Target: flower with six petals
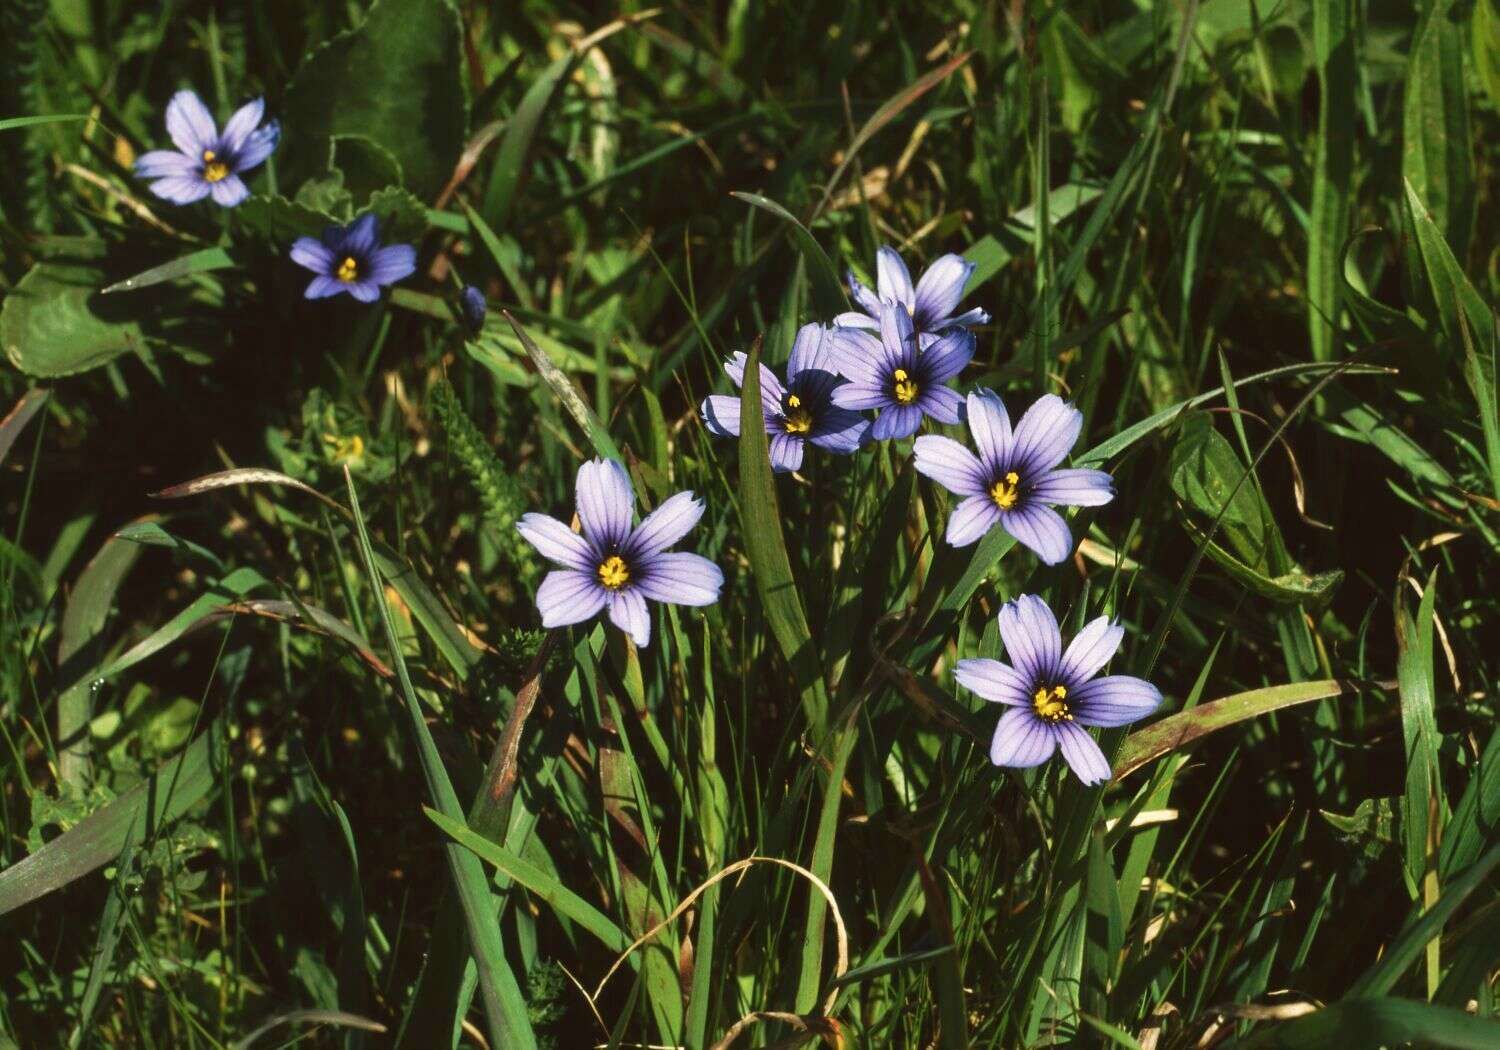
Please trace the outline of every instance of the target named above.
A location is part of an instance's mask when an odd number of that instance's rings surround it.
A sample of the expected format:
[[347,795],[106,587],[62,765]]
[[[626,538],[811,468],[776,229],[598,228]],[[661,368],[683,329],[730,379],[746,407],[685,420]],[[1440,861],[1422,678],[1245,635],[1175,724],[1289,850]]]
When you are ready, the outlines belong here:
[[852,271],[848,274],[851,295],[860,310],[839,314],[833,322],[836,326],[879,330],[882,303],[899,303],[913,319],[914,326],[924,347],[942,333],[952,328],[967,328],[988,323],[989,314],[979,307],[954,315],[975,264],[955,254],[945,254],[932,263],[914,286],[904,261],[891,247],[883,246],[877,252],[877,283],[874,291],[857,279]]
[[[784,386],[768,366],[760,365],[760,390],[766,433],[770,436],[769,453],[774,471],[788,472],[800,469],[807,442],[828,451],[845,454],[858,451],[871,425],[856,412],[833,405],[832,396],[843,379],[835,373],[832,357],[832,334],[820,324],[808,324],[798,330],[787,366],[787,381]],[[710,432],[723,438],[740,435],[740,397],[713,394],[704,400],[699,409]],[[739,351],[723,366],[736,387],[742,387],[747,356]]]
[[990,759],[996,766],[1035,767],[1047,761],[1057,749],[1083,784],[1105,783],[1111,776],[1110,766],[1099,746],[1084,727],[1119,727],[1144,717],[1159,707],[1162,697],[1159,689],[1142,679],[1124,675],[1096,676],[1117,650],[1125,632],[1104,616],[1087,623],[1064,650],[1056,618],[1045,602],[1035,595],[1025,595],[1001,607],[998,624],[1008,663],[990,659],[960,659],[955,672],[957,682],[987,700],[1005,705],[990,746]]
[[947,436],[923,435],[914,444],[916,470],[964,498],[952,512],[947,526],[946,541],[953,546],[970,545],[998,524],[1049,565],[1063,561],[1072,550],[1072,537],[1067,524],[1052,506],[1098,506],[1109,502],[1114,496],[1111,475],[1099,470],[1057,468],[1077,439],[1082,426],[1082,413],[1055,395],[1043,395],[1023,415],[1013,430],[1002,400],[990,390],[980,389],[968,394],[968,424],[980,454],[976,455],[963,445]]
[[973,333],[955,327],[925,346],[918,345],[912,317],[902,304],[881,303],[879,336],[860,328],[843,328],[835,330],[838,368],[850,381],[833,390],[832,404],[851,410],[879,409],[869,434],[876,440],[903,438],[915,433],[924,415],[946,424],[958,423],[964,398],[946,385],[972,358],[976,349]]
[[377,218],[372,214],[365,214],[346,227],[328,227],[319,238],[299,237],[289,252],[292,261],[316,274],[303,293],[306,299],[322,298],[346,292],[361,302],[373,302],[380,297],[380,286],[393,284],[415,272],[416,252],[412,245],[403,244],[380,246]]
[[517,529],[540,553],[560,567],[546,574],[535,597],[545,628],[581,623],[607,607],[610,620],[642,647],[649,643],[652,622],[645,600],[692,606],[715,604],[724,580],[720,568],[698,554],[666,550],[689,532],[701,518],[705,507],[691,492],[676,493],[634,527],[634,496],[629,476],[619,462],[597,459],[580,466],[576,482],[576,507],[582,529],[581,535],[548,514],[528,513],[517,523]]
[[258,98],[237,109],[220,132],[208,108],[192,90],[181,90],[172,97],[165,112],[166,126],[177,150],[157,150],[144,153],[135,163],[135,175],[152,181],[149,187],[154,195],[177,204],[189,204],[210,196],[222,207],[235,207],[250,195],[239,175],[261,164],[274,150],[280,138],[279,124],[275,120],[262,124],[264,101]]

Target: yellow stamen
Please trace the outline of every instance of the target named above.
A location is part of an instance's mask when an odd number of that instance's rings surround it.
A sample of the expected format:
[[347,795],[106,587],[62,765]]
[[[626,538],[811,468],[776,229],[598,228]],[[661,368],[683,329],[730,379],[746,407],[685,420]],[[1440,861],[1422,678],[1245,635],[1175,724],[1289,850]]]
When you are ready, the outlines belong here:
[[1019,475],[1013,471],[1005,473],[1003,478],[997,480],[990,489],[990,495],[998,507],[1003,510],[1009,510],[1013,508],[1019,498]]
[[213,149],[204,149],[202,156],[204,166],[203,173],[205,181],[212,183],[220,181],[228,176],[229,172],[228,166],[224,162],[216,160],[217,154]]
[[336,271],[336,276],[340,281],[348,283],[356,280],[358,271],[358,265],[356,260],[351,256],[346,256]]
[[330,433],[324,433],[323,439],[328,448],[328,456],[334,464],[349,462],[357,465],[363,458],[365,447],[362,437],[357,434],[345,437]]
[[617,590],[625,585],[629,581],[630,575],[625,561],[619,555],[611,555],[600,564],[597,571],[601,583],[606,589]]
[[1035,692],[1033,699],[1034,710],[1037,716],[1050,723],[1073,720],[1073,716],[1066,702],[1067,690],[1064,685],[1055,685],[1050,688],[1042,687]]
[[784,416],[784,431],[789,434],[805,434],[810,432],[812,424],[812,414],[803,406],[799,395],[791,394],[787,398]]
[[898,403],[905,405],[915,401],[919,392],[919,388],[915,380],[911,379],[905,369],[898,368],[893,371],[894,384],[893,389],[894,396]]

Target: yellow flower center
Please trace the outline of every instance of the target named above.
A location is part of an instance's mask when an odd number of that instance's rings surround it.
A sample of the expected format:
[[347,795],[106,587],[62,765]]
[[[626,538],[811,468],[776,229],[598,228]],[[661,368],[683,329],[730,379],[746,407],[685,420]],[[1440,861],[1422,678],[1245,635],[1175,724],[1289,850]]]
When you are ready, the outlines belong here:
[[348,283],[356,280],[358,272],[358,265],[356,260],[351,256],[346,256],[336,271],[336,276],[340,281]]
[[1009,510],[1013,508],[1019,498],[1019,475],[1014,471],[1009,471],[1002,478],[995,481],[989,493],[998,507],[1003,510]]
[[792,394],[787,397],[784,429],[787,434],[805,434],[811,431],[812,417],[809,411],[804,407],[798,395]]
[[1066,701],[1067,689],[1062,685],[1056,685],[1049,688],[1045,687],[1039,688],[1033,696],[1033,707],[1037,716],[1050,723],[1074,720]]
[[917,383],[909,375],[905,369],[898,368],[893,371],[893,393],[897,402],[904,405],[909,404],[916,400],[919,390]]
[[223,162],[216,159],[217,153],[211,149],[204,149],[202,158],[204,164],[203,175],[206,182],[215,183],[227,177],[229,173],[228,166]]
[[625,561],[619,555],[611,555],[600,564],[597,571],[601,584],[609,590],[617,590],[625,585],[631,578]]

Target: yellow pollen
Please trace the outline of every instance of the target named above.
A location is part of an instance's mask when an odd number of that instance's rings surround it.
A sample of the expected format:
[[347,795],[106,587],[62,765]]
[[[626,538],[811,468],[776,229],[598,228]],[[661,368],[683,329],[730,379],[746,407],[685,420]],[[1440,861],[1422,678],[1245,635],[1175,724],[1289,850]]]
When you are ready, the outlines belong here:
[[1008,510],[1014,507],[1018,499],[1019,493],[1019,476],[1015,471],[1010,471],[994,483],[990,490],[990,495],[998,507],[1003,510]]
[[917,383],[910,377],[905,369],[898,368],[893,371],[893,390],[894,396],[898,403],[905,405],[913,402],[917,398],[919,391]]
[[810,432],[812,424],[812,415],[803,405],[799,395],[792,394],[787,397],[784,415],[784,431],[788,434],[805,434]]
[[1050,723],[1074,720],[1066,701],[1067,689],[1062,685],[1055,685],[1050,688],[1042,687],[1035,692],[1033,699],[1033,707],[1037,716]]
[[212,183],[218,182],[228,176],[229,172],[228,166],[224,162],[216,160],[217,154],[213,149],[204,149],[202,156],[204,166],[203,173],[205,181]]
[[795,409],[801,407],[801,400],[799,396],[795,394],[790,394],[788,397],[788,407]]
[[355,259],[351,256],[346,256],[336,271],[336,275],[339,280],[347,283],[356,280],[358,269],[358,265]]
[[606,589],[617,590],[625,585],[630,580],[629,572],[624,560],[619,555],[611,555],[600,564],[597,571],[601,583]]

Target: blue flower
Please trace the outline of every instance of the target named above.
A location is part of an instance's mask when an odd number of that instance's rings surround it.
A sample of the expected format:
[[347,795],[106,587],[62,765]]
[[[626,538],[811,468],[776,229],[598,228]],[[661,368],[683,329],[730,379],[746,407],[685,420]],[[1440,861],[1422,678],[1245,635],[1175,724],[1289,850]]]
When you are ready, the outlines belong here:
[[955,547],[974,543],[997,523],[1049,565],[1063,561],[1073,549],[1068,526],[1052,506],[1098,506],[1110,502],[1114,495],[1111,475],[1095,469],[1056,469],[1077,440],[1083,423],[1082,413],[1053,394],[1044,395],[1027,410],[1013,431],[1004,404],[994,392],[982,389],[968,394],[968,424],[980,454],[945,436],[925,435],[914,441],[915,469],[965,499],[954,509],[947,527],[947,542]]
[[[831,334],[823,325],[809,324],[798,330],[787,366],[787,382],[784,386],[767,365],[760,365],[761,395],[765,429],[770,438],[769,453],[774,471],[789,472],[800,469],[807,442],[829,451],[846,454],[858,451],[871,425],[856,412],[833,405],[831,396],[843,380],[833,370]],[[740,397],[714,395],[703,400],[700,410],[708,429],[717,436],[731,437],[740,435]],[[723,366],[736,387],[743,386],[746,354],[737,353]]]
[[347,292],[360,302],[373,302],[380,296],[380,286],[393,284],[415,272],[416,253],[414,246],[403,244],[382,247],[379,243],[377,220],[373,214],[365,214],[346,227],[328,227],[319,239],[302,236],[292,246],[290,256],[293,261],[316,274],[304,293],[307,299],[316,299]]
[[680,492],[665,501],[639,524],[632,526],[635,502],[629,476],[617,461],[596,459],[581,466],[576,478],[576,506],[582,529],[581,535],[548,514],[528,513],[517,523],[517,529],[542,555],[560,566],[546,576],[537,590],[536,603],[547,629],[586,621],[607,607],[610,620],[642,647],[650,643],[651,621],[646,600],[692,606],[715,604],[724,580],[721,570],[709,560],[695,553],[667,551],[697,524],[705,508],[692,492]]
[[960,422],[963,398],[944,383],[956,376],[975,354],[974,334],[958,327],[920,347],[913,327],[913,318],[902,304],[881,303],[879,337],[860,328],[837,328],[833,334],[839,371],[851,381],[833,390],[832,403],[849,410],[880,409],[869,434],[876,440],[908,437],[917,430],[924,414],[946,425]]
[[219,132],[207,107],[192,90],[177,91],[169,103],[165,115],[167,129],[177,149],[146,152],[136,161],[135,173],[139,178],[155,180],[148,187],[158,197],[179,204],[190,204],[210,195],[222,207],[235,207],[250,195],[239,175],[263,162],[274,150],[280,138],[279,124],[274,120],[262,125],[264,101],[257,98],[238,109]]
[[464,318],[471,331],[477,334],[483,327],[487,312],[486,300],[482,292],[476,286],[468,285],[462,289],[459,297],[460,305]]
[[1155,686],[1139,678],[1122,675],[1094,677],[1114,655],[1124,635],[1123,629],[1103,616],[1084,625],[1064,651],[1056,618],[1045,602],[1036,595],[1024,595],[1002,607],[997,622],[1009,664],[994,659],[965,659],[958,662],[955,673],[957,682],[987,700],[1007,706],[992,738],[989,758],[996,766],[1029,767],[1040,765],[1060,749],[1067,764],[1085,785],[1107,782],[1112,771],[1099,746],[1083,727],[1119,727],[1147,716],[1159,706],[1163,696]]
[[877,330],[880,325],[881,304],[900,303],[912,318],[921,343],[924,348],[939,335],[953,328],[967,328],[988,323],[990,316],[983,309],[975,308],[960,314],[954,314],[975,264],[955,254],[946,254],[931,263],[914,288],[906,264],[892,248],[883,245],[877,252],[877,287],[873,292],[849,271],[848,278],[852,297],[861,311],[841,313],[834,320],[835,326]]

